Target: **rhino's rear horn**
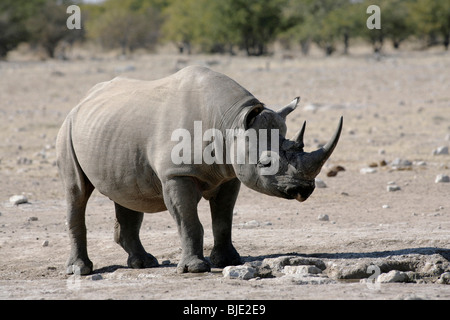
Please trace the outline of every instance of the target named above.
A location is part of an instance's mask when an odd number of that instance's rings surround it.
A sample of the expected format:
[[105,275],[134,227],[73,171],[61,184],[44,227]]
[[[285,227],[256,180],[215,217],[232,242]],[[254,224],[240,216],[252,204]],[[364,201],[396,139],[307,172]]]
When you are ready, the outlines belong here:
[[286,119],[287,115],[291,113],[297,106],[300,100],[300,97],[297,97],[286,106],[277,111],[278,114],[284,119]]
[[296,133],[292,140],[295,142],[298,147],[303,148],[304,146],[303,138],[304,136],[306,126],[306,122],[305,120],[300,131]]

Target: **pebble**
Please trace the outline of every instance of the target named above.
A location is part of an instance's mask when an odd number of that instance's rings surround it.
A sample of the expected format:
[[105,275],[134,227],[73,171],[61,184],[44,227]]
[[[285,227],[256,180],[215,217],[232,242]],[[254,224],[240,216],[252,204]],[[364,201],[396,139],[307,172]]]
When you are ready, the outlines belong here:
[[49,241],[48,240],[44,240],[42,244],[42,247],[47,247],[49,245]]
[[448,175],[442,174],[440,174],[436,176],[435,183],[446,183],[450,182],[450,177]]
[[390,206],[386,204],[382,206],[383,209],[387,209],[391,207]]
[[321,214],[318,216],[318,220],[323,221],[329,221],[329,216],[326,214]]
[[395,158],[391,163],[391,167],[399,169],[411,167],[412,166],[412,162],[408,160],[399,158]]
[[242,266],[228,266],[223,269],[222,273],[225,278],[236,279],[248,280],[255,277],[256,269],[250,266],[240,265]]
[[369,174],[376,173],[377,171],[376,169],[368,167],[369,168],[364,168],[360,169],[360,173],[363,174]]
[[327,186],[323,180],[319,178],[315,178],[315,186],[318,188],[326,188]]
[[402,282],[406,282],[408,281],[408,277],[406,273],[396,270],[391,270],[390,272],[381,274],[376,278],[376,282],[381,283],[385,283]]
[[447,155],[449,154],[448,147],[446,146],[443,146],[439,147],[437,149],[433,150],[432,154],[435,155]]
[[95,281],[100,280],[104,279],[103,278],[102,275],[98,274],[92,274],[94,275],[87,276],[86,279],[89,280]]
[[393,192],[401,190],[401,188],[399,186],[395,185],[388,185],[387,187],[387,191],[389,192]]
[[24,195],[14,195],[9,198],[10,203],[14,205],[25,204],[23,203],[28,203],[28,200],[26,196]]
[[446,273],[442,273],[440,277],[437,281],[438,284],[450,284],[450,272],[444,272]]
[[32,216],[33,217],[29,217],[28,220],[29,221],[38,221],[38,217]]

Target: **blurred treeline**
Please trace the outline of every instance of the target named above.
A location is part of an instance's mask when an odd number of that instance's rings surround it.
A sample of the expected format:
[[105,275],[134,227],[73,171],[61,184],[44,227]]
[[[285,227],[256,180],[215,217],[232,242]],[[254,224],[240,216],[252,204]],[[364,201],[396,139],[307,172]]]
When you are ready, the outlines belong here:
[[[378,52],[386,42],[391,42],[394,48],[399,48],[405,40],[415,41],[420,48],[436,45],[443,45],[448,49],[450,37],[450,1],[446,0],[240,0],[108,0],[98,3],[84,3],[80,1],[52,0],[0,0],[0,58],[23,42],[43,48],[50,57],[54,56],[56,47],[62,43],[70,45],[76,42],[92,41],[107,49],[121,49],[124,54],[139,48],[153,49],[156,45],[171,42],[175,44],[181,52],[226,53],[233,54],[241,50],[250,55],[263,55],[269,53],[269,45],[277,41],[286,49],[298,44],[304,54],[308,54],[310,46],[315,43],[327,56],[339,49],[346,53],[355,41],[368,43]],[[70,4],[80,5],[82,29],[69,30],[66,26],[66,21],[70,14],[65,11]],[[367,29],[366,22],[371,14],[366,12],[368,5],[377,4],[381,10],[381,29]]]

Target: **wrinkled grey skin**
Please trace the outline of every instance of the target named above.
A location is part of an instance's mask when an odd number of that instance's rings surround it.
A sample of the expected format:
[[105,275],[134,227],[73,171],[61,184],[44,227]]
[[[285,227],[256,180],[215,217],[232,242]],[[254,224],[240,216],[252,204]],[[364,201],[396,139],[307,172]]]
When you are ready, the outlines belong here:
[[[127,263],[132,268],[158,267],[158,260],[144,250],[139,238],[139,232],[144,212],[152,213],[168,210],[176,222],[181,240],[182,256],[177,268],[178,273],[210,271],[210,266],[203,256],[203,229],[197,214],[197,204],[202,197],[210,201],[214,241],[210,262],[219,267],[241,264],[240,257],[231,240],[232,215],[241,182],[254,190],[273,196],[304,201],[314,190],[314,178],[335,147],[342,127],[342,120],[333,138],[326,146],[312,153],[303,152],[303,128],[292,141],[285,138],[286,129],[285,120],[287,115],[295,109],[299,98],[277,112],[268,109],[246,90],[230,78],[202,67],[188,67],[171,76],[157,81],[142,81],[118,78],[96,85],[80,103],[68,115],[59,132],[57,139],[57,161],[67,200],[67,222],[71,244],[71,253],[67,263],[67,273],[89,274],[94,266],[88,257],[86,236],[85,211],[87,202],[94,189],[107,196],[115,203],[116,221],[114,239],[129,255]],[[226,129],[279,129],[280,154],[271,154],[270,146],[260,157],[275,157],[280,164],[278,173],[271,176],[259,175],[264,161],[253,164],[185,164],[175,165],[171,160],[171,150],[179,142],[170,140],[174,129],[184,128],[193,134],[193,122],[202,120],[203,129],[216,128],[225,133]],[[204,142],[204,147],[210,142]]]

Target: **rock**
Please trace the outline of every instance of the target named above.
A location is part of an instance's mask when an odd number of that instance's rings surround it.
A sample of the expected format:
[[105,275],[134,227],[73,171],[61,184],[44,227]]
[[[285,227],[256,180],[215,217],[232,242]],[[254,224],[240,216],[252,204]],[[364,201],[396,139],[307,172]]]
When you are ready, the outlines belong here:
[[383,209],[387,209],[391,207],[390,206],[386,204],[382,206]]
[[337,175],[339,171],[345,171],[345,168],[343,166],[337,165],[333,167],[332,167],[328,173],[327,174],[328,177],[332,177]]
[[224,277],[226,278],[235,279],[239,279],[248,280],[255,277],[256,269],[250,266],[228,266],[224,268],[222,272]]
[[442,174],[440,174],[436,176],[435,183],[446,183],[450,182],[450,177],[446,175]]
[[38,217],[32,216],[33,217],[29,217],[28,220],[29,221],[38,221]]
[[442,273],[440,277],[437,281],[436,283],[441,284],[450,284],[450,272],[444,272],[446,273]]
[[321,214],[318,216],[318,220],[323,221],[329,221],[329,216],[326,214]]
[[449,154],[448,147],[446,146],[443,146],[439,147],[437,149],[433,150],[432,154],[435,155],[447,155]]
[[49,245],[49,241],[48,240],[44,240],[42,244],[42,247],[47,247]]
[[86,279],[89,280],[96,281],[101,280],[103,279],[102,275],[98,274],[92,274],[94,275],[87,276]]
[[377,171],[376,169],[372,168],[368,167],[370,168],[364,168],[360,169],[360,173],[363,174],[369,174],[376,173]]
[[408,281],[408,277],[406,273],[396,270],[392,270],[391,272],[385,273],[380,274],[376,279],[376,282],[381,283],[385,283],[402,282],[406,282]]
[[327,187],[324,181],[319,178],[315,178],[315,186],[318,188],[325,188]]
[[15,195],[11,197],[10,196],[9,200],[11,204],[16,205],[27,203],[28,203],[28,200],[26,196],[24,195]]
[[395,158],[391,163],[391,167],[394,169],[402,170],[403,169],[407,169],[411,167],[412,166],[412,162],[408,160],[399,158]]
[[399,186],[395,185],[388,185],[387,187],[387,191],[389,192],[393,192],[401,190],[401,188]]
[[283,273],[288,274],[304,274],[302,275],[311,274],[318,274],[323,273],[321,269],[313,265],[300,265],[296,266],[285,266],[282,271]]
[[267,268],[276,272],[281,272],[285,266],[309,265],[313,265],[322,270],[326,270],[326,266],[322,259],[305,257],[291,256],[282,256],[275,258],[266,258],[262,261],[261,268]]

